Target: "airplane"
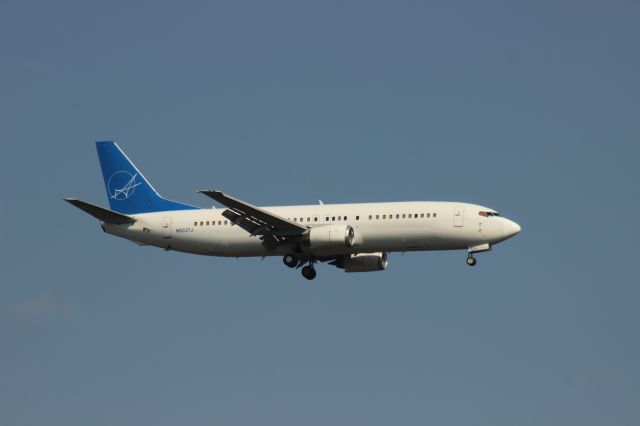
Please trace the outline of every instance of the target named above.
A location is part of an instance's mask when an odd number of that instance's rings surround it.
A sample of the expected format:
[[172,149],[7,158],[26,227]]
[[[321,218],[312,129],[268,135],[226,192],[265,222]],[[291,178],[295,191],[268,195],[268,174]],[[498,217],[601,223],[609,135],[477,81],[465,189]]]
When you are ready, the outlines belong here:
[[385,270],[388,265],[388,252],[400,252],[442,250],[467,250],[466,264],[476,266],[475,254],[492,250],[492,246],[519,233],[522,228],[516,223],[500,215],[496,210],[470,203],[421,201],[344,204],[329,204],[259,207],[214,189],[197,191],[221,204],[223,208],[201,208],[163,198],[114,141],[98,141],[96,145],[110,208],[108,209],[73,198],[64,198],[71,204],[99,220],[103,231],[141,245],[200,255],[230,257],[254,257],[281,256],[286,267],[300,269],[304,278],[311,280],[316,277],[315,263],[324,262],[348,272],[364,272]]

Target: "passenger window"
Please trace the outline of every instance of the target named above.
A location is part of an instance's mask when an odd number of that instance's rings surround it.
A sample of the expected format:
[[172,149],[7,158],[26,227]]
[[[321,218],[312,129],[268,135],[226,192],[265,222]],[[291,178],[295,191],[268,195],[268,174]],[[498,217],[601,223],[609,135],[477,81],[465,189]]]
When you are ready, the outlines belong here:
[[210,224],[209,220],[208,222],[207,220],[206,225],[209,226]]
[[338,217],[338,221],[341,221],[341,217],[339,215]]
[[427,213],[427,218],[430,218],[430,213]]
[[203,221],[200,221],[200,226],[203,226]]
[[326,217],[325,221],[328,222],[329,221],[329,217]]
[[433,217],[435,218],[436,217],[436,213],[433,213]]
[[310,222],[312,220],[309,218],[307,218],[307,222]]
[[360,220],[359,219],[359,216],[356,216],[356,221]]
[[380,219],[379,218],[379,215],[376,215],[376,220]]
[[399,219],[400,217],[400,215],[398,214],[396,214],[396,219]]
[[384,215],[383,214],[382,219],[386,219],[386,215]]
[[406,218],[406,214],[402,214],[402,218],[405,219]]
[[297,222],[297,218],[293,218],[293,221],[296,222]]
[[347,216],[344,216],[343,220],[344,218],[345,222],[347,220]]
[[194,226],[197,226],[198,223],[196,222],[194,222]]
[[318,221],[318,217],[314,217],[314,222],[317,222]]
[[228,223],[228,221],[224,221],[224,224],[227,225]]
[[337,219],[334,217],[333,216],[331,220],[334,221]]
[[420,216],[422,218],[424,218],[424,213],[421,213]]

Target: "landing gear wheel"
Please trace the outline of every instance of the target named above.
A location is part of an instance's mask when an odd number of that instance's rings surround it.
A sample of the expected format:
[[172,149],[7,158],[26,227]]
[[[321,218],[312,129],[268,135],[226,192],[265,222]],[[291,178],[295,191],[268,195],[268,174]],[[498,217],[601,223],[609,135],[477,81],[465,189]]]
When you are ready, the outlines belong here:
[[302,276],[308,280],[313,280],[316,276],[316,270],[311,266],[306,266],[301,269]]
[[291,254],[288,254],[283,257],[283,262],[287,267],[292,268],[293,268],[298,265],[298,259],[295,255]]
[[472,256],[468,256],[466,261],[469,266],[475,266],[476,264],[476,259]]

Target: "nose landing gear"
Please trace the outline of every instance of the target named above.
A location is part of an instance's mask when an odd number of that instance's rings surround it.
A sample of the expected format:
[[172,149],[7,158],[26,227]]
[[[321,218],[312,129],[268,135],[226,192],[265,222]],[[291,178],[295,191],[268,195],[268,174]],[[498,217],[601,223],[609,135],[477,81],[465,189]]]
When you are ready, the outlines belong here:
[[473,257],[474,253],[478,253],[490,251],[491,249],[491,245],[487,243],[479,245],[469,247],[468,252],[468,256],[466,260],[466,263],[470,266],[475,266],[476,264],[476,260],[474,256]]

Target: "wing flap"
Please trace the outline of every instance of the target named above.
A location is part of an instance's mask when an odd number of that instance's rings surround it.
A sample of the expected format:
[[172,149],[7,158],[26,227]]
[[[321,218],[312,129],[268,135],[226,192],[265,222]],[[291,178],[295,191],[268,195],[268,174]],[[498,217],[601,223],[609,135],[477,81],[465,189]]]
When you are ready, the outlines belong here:
[[222,214],[232,222],[248,232],[252,235],[259,235],[264,236],[268,235],[276,237],[299,236],[308,229],[304,226],[269,212],[258,207],[227,195],[220,191],[212,190],[200,190],[199,192],[228,207]]

